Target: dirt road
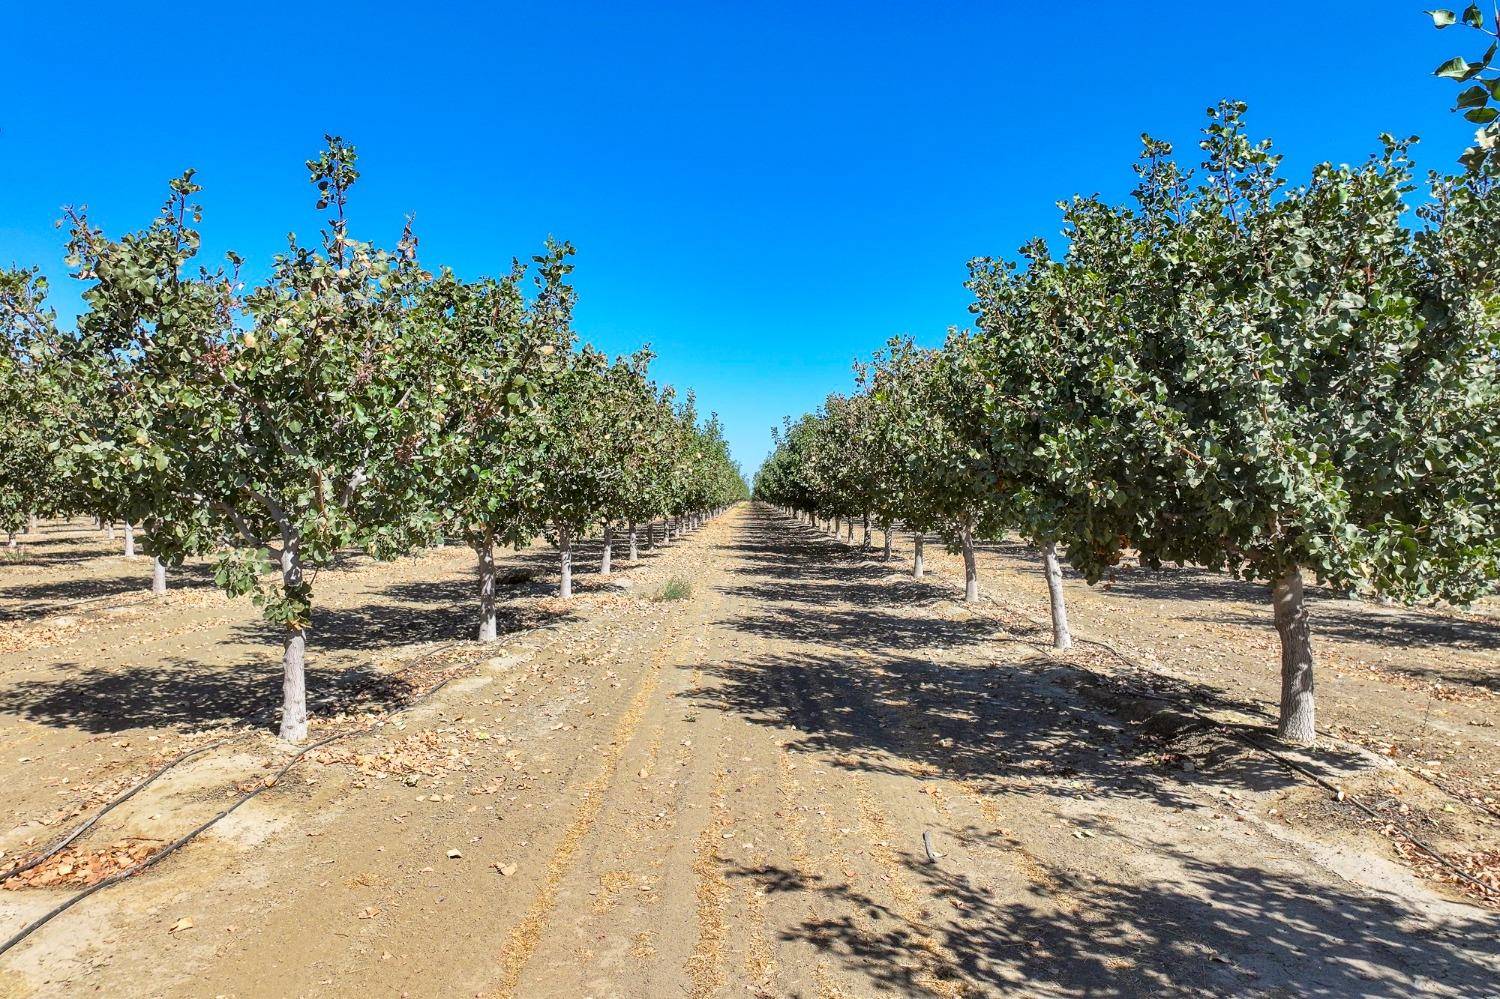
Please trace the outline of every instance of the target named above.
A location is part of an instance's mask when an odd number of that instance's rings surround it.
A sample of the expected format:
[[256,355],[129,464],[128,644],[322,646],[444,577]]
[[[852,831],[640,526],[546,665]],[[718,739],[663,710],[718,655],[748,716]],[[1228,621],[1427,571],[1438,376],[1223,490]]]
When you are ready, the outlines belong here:
[[[467,563],[445,551],[388,570],[356,565],[327,583],[334,609],[323,670],[350,691],[342,724],[355,726],[443,676],[454,678],[434,696],[371,730],[313,753],[286,777],[149,872],[83,901],[0,959],[0,995],[219,996],[1231,996],[1494,996],[1500,977],[1497,914],[1440,894],[1390,857],[1379,838],[1335,820],[1328,797],[1223,733],[1192,727],[1113,679],[1054,658],[956,603],[943,581],[920,583],[765,509],[744,505],[626,572],[629,589],[593,589],[565,612],[532,595],[515,598],[515,631],[494,650],[442,643],[467,637]],[[48,808],[90,786],[138,775],[159,743],[187,747],[233,732],[234,711],[275,682],[246,608],[167,606],[113,637],[60,629],[0,657],[0,802],[18,823],[2,842],[8,858],[52,836]],[[171,838],[254,786],[288,752],[257,733],[195,757],[100,823],[98,842]],[[1344,786],[1426,794],[1371,756],[1333,749],[1304,760]],[[0,892],[0,934],[8,934],[70,894],[64,887]],[[686,600],[650,599],[669,576],[693,584]],[[408,677],[369,696],[371,678]]]

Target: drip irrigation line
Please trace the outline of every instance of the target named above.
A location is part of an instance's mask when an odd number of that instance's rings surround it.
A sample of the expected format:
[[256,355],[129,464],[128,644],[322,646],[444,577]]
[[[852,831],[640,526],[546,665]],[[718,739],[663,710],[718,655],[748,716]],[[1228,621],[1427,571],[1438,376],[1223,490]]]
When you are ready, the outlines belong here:
[[117,796],[40,854],[12,869],[0,871],[0,881],[9,880],[35,868],[60,852],[90,829],[108,813],[154,782],[176,766],[212,749],[218,748],[242,737],[234,736],[186,752],[160,767]]
[[242,795],[233,803],[149,857],[77,893],[33,920],[0,945],[1,957],[34,932],[88,897],[152,867],[265,791],[277,785],[286,774],[312,751],[339,740],[366,734],[428,700],[455,678],[451,677],[440,682],[413,701],[361,728],[329,736],[301,748],[273,775],[260,781],[255,789]]
[[[244,731],[184,753],[160,767],[117,796],[41,853],[13,869],[0,871],[0,882],[16,877],[33,869],[60,852],[95,825],[105,815],[153,783],[172,769],[194,757],[248,737],[253,731]],[[276,708],[267,708],[241,718],[235,725],[252,726],[276,713]],[[469,644],[465,642],[453,642],[434,649],[425,658],[436,656],[457,647]],[[419,661],[387,675],[388,679],[398,678],[418,666]]]

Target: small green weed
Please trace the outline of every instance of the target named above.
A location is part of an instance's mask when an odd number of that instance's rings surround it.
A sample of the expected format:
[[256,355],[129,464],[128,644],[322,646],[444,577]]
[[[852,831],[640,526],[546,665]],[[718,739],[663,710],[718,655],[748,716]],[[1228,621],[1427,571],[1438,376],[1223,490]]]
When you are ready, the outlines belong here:
[[690,597],[692,593],[692,587],[689,582],[679,577],[673,577],[664,584],[656,596],[658,600],[666,601],[681,600]]

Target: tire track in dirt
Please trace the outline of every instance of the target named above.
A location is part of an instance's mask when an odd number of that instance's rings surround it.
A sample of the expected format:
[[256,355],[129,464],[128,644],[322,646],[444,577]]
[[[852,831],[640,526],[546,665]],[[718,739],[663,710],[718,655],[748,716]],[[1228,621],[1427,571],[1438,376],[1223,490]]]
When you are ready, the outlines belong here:
[[[553,850],[542,881],[525,916],[512,928],[502,949],[498,977],[492,989],[499,996],[567,995],[571,977],[598,969],[579,969],[577,961],[548,960],[540,971],[544,980],[522,987],[533,978],[532,962],[573,914],[558,911],[565,884],[581,886],[581,879],[591,878],[601,886],[596,892],[616,893],[630,880],[625,871],[637,872],[651,866],[637,844],[622,857],[590,839],[607,827],[613,835],[638,812],[640,788],[623,775],[622,761],[632,753],[650,759],[658,755],[666,727],[665,706],[657,696],[668,667],[693,654],[682,651],[692,632],[711,620],[720,600],[695,600],[688,615],[669,622],[666,633],[654,642],[648,669],[615,726],[610,743],[592,779],[581,790],[581,800],[564,836]],[[634,956],[656,956],[649,930],[637,929],[632,935]],[[601,910],[573,916],[574,925],[608,914],[615,908],[607,895],[602,906],[596,900],[588,908]],[[694,580],[702,587],[705,578],[701,564]],[[582,870],[604,860],[604,870]],[[643,721],[651,720],[642,739]],[[569,895],[590,897],[576,890]]]
[[547,863],[541,884],[525,916],[511,931],[501,951],[499,980],[496,987],[500,995],[513,996],[524,968],[536,949],[556,902],[559,886],[569,873],[585,839],[591,832],[604,802],[605,793],[615,778],[627,743],[634,734],[643,712],[658,683],[665,658],[665,650],[660,650],[653,658],[636,693],[616,724],[610,744],[594,777],[579,790],[581,801],[572,821]]

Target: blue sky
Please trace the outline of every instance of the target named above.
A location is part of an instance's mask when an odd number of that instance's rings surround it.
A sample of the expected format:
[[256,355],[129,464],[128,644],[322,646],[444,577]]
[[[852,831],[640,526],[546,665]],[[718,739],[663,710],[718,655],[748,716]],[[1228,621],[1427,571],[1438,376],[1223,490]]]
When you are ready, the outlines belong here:
[[77,310],[77,289],[63,278],[59,206],[83,202],[111,233],[145,224],[165,195],[165,181],[190,165],[200,171],[207,251],[239,250],[260,274],[289,231],[315,236],[314,196],[302,164],[333,131],[358,145],[363,175],[351,206],[356,236],[394,240],[406,212],[415,213],[424,261],[470,276],[504,270],[513,255],[530,255],[550,232],[577,244],[578,330],[613,353],[652,343],[659,379],[697,390],[702,411],[716,410],[748,475],[769,450],[769,427],[851,384],[850,363],[897,333],[936,343],[949,325],[966,323],[965,262],[1059,230],[1056,201],[1077,192],[1124,197],[1143,130],[1191,149],[1205,107],[1225,96],[1249,102],[1251,129],[1276,141],[1294,179],[1319,160],[1356,161],[1375,150],[1380,131],[1424,136],[1417,162],[1446,169],[1473,131],[1449,111],[1456,88],[1429,75],[1441,60],[1476,47],[1456,31],[1434,32],[1418,1],[1357,3],[1002,3],[362,4],[334,5],[19,4],[8,11],[7,97],[0,115],[0,263],[43,264],[65,315]]

